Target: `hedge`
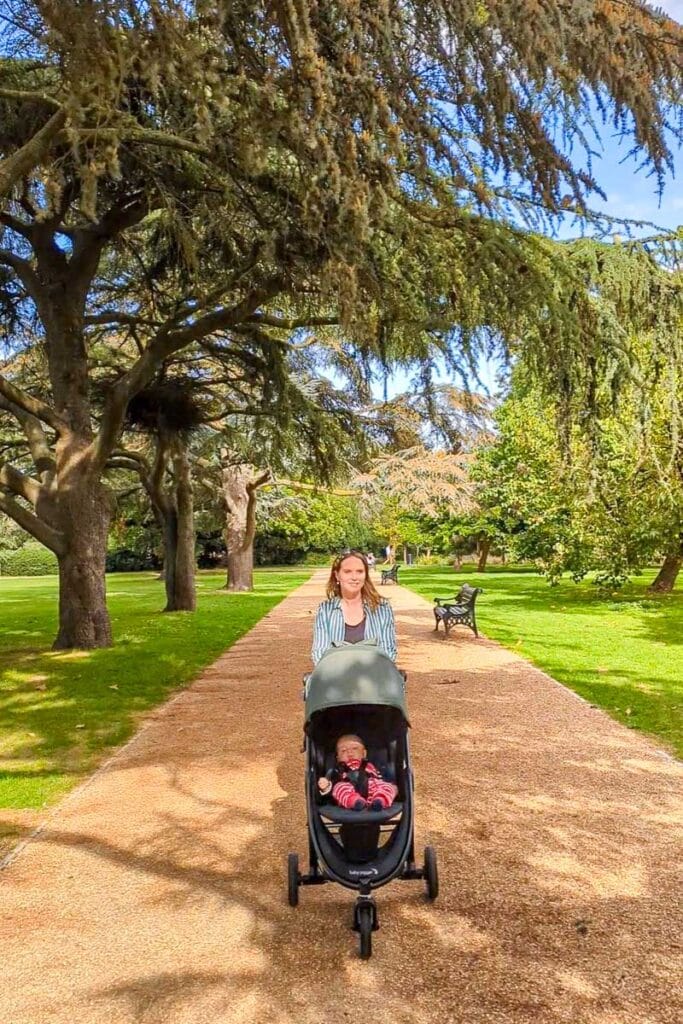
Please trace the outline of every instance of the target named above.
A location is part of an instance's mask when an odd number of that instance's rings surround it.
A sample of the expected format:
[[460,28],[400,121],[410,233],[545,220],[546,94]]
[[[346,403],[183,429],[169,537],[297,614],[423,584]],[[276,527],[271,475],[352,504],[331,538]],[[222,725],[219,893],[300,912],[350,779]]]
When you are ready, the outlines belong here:
[[29,543],[18,549],[10,551],[0,551],[0,575],[15,577],[26,576],[56,575],[58,571],[58,564],[56,556],[48,549],[37,543]]

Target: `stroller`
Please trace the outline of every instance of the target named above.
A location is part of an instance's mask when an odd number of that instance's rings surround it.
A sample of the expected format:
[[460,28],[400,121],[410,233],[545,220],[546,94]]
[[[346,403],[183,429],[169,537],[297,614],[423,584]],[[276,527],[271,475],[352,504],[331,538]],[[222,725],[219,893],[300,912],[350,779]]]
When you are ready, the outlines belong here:
[[[372,641],[332,648],[326,652],[310,675],[304,677],[305,722],[305,782],[309,852],[309,873],[301,874],[297,853],[288,854],[288,904],[298,906],[299,886],[318,885],[332,880],[358,893],[353,914],[353,930],[359,933],[361,959],[371,957],[372,933],[380,927],[373,891],[393,880],[424,879],[428,898],[433,901],[438,895],[437,859],[434,847],[425,847],[423,867],[416,867],[414,853],[413,776],[410,764],[405,693],[405,676]],[[334,767],[336,739],[351,732],[363,737],[369,759],[387,780],[399,787],[395,802],[387,809],[355,811],[320,801],[317,781]]]

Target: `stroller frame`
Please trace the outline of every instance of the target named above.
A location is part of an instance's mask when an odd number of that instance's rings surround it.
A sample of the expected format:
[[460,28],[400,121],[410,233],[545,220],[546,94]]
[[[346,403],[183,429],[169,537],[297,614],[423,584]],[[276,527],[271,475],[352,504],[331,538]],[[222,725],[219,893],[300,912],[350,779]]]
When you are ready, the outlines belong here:
[[[356,892],[351,928],[359,934],[361,959],[369,959],[372,949],[372,933],[379,929],[379,916],[374,891],[391,881],[424,880],[428,899],[434,900],[438,894],[438,875],[436,853],[433,847],[425,847],[423,865],[416,864],[413,813],[413,778],[409,755],[408,728],[404,703],[405,673],[399,673],[400,699],[366,701],[322,705],[307,716],[303,751],[306,756],[306,793],[308,848],[308,872],[301,872],[297,852],[288,855],[288,902],[293,908],[298,905],[300,887],[336,882]],[[387,810],[354,812],[319,802],[317,782],[332,758],[333,739],[344,733],[361,733],[367,746],[369,759],[383,769],[383,755],[387,754],[387,771],[394,774],[399,791],[397,801]],[[346,840],[351,835],[363,835],[362,826],[374,851],[358,859],[349,856]],[[308,700],[311,675],[304,678],[304,699]],[[391,664],[391,673],[398,675],[399,671]]]

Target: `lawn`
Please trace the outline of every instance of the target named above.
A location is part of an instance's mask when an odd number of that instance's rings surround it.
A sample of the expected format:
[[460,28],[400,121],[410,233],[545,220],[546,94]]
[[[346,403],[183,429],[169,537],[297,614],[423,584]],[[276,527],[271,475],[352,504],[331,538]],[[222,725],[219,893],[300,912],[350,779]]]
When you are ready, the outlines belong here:
[[107,584],[109,605],[116,643],[113,648],[88,652],[50,652],[50,645],[56,632],[57,578],[0,578],[0,808],[37,809],[59,797],[102,760],[103,755],[133,734],[141,714],[164,700],[174,690],[187,683],[246,632],[294,588],[309,578],[311,570],[280,571],[262,570],[255,573],[255,592],[248,594],[220,593],[226,574],[201,574],[198,578],[198,610],[195,614],[159,612],[164,600],[163,584],[151,573],[109,575]]
[[[467,582],[485,589],[476,602],[479,630],[513,650],[626,725],[656,737],[670,749],[683,757],[683,579],[671,595],[652,597],[644,592],[654,576],[654,570],[632,579],[622,591],[609,597],[601,596],[588,580],[576,585],[568,579],[553,588],[537,573],[495,570],[481,574],[428,567],[403,568],[400,582],[426,597],[449,596],[460,583]],[[449,641],[456,644],[463,626],[454,630]]]

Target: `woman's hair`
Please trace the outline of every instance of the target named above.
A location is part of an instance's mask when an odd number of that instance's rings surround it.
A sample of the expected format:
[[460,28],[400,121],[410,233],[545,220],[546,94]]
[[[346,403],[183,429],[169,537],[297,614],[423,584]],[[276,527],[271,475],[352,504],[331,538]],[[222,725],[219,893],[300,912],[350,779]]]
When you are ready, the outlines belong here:
[[340,596],[341,592],[336,576],[344,561],[351,557],[356,558],[362,562],[365,570],[365,580],[361,592],[362,599],[374,612],[383,600],[369,577],[369,570],[366,556],[361,551],[351,550],[343,553],[336,557],[332,565],[326,588],[326,594],[329,599]]

